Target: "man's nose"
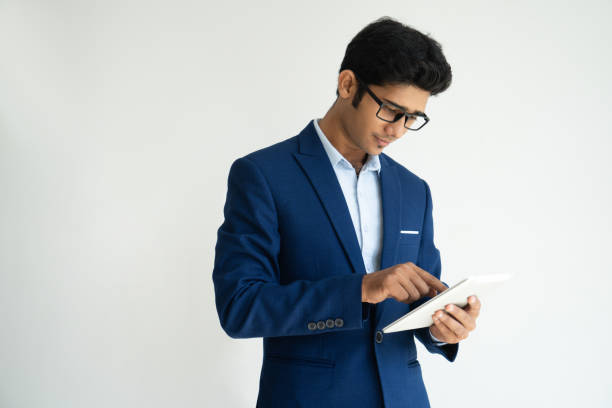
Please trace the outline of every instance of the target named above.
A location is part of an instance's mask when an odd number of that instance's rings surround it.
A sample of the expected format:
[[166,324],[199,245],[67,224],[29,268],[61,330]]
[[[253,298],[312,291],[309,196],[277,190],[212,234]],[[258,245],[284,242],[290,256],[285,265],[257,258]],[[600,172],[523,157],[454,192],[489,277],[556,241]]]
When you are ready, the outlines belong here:
[[388,139],[396,139],[400,137],[405,133],[404,120],[403,118],[395,122],[391,123],[387,123],[387,124],[384,129],[385,129],[385,133]]

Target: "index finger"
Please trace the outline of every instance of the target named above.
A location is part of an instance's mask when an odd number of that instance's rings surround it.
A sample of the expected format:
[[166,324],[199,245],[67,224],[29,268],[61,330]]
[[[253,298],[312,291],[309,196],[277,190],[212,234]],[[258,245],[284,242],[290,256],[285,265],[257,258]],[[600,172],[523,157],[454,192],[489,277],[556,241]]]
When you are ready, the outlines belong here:
[[413,263],[413,266],[417,271],[423,280],[440,293],[449,288],[441,282],[441,281],[431,274]]

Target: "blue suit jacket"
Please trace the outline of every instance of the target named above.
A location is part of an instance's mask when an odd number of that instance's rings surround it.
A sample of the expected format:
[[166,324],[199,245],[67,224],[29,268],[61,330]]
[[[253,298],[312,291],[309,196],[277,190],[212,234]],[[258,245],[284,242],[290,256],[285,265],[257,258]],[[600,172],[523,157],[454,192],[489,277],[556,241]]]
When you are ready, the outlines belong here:
[[[381,342],[376,341],[376,332],[430,298],[426,297],[408,305],[391,299],[375,305],[361,302],[361,285],[365,269],[357,238],[347,205],[331,164],[311,121],[298,135],[235,160],[230,168],[223,223],[218,230],[213,276],[217,309],[221,325],[227,334],[234,338],[263,337],[263,360],[257,405],[263,407],[429,407],[429,402],[415,348],[414,336],[432,353],[439,353],[452,363],[458,351],[458,344],[436,346],[429,335],[428,328],[384,334]],[[381,269],[410,260],[439,279],[441,271],[440,254],[434,243],[431,194],[427,183],[385,154],[380,153],[383,217],[383,240]],[[400,234],[400,230],[419,230],[419,234]]]

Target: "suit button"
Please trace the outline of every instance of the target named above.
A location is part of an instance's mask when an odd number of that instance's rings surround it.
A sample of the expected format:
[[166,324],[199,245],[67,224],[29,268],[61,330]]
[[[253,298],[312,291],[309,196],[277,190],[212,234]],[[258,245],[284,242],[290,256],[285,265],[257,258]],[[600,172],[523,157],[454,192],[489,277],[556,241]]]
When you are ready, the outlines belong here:
[[339,318],[335,319],[335,323],[334,321],[336,327],[343,327],[344,321],[343,323],[343,319]]
[[335,320],[329,319],[327,320],[326,321],[326,327],[329,328],[333,328],[335,324],[334,321]]
[[377,331],[375,337],[376,342],[378,343],[382,343],[383,339],[383,333],[381,331]]
[[317,328],[317,324],[314,322],[309,322],[308,325],[308,329],[311,330],[311,331],[316,329]]
[[324,321],[318,321],[317,324],[317,328],[321,330],[325,329],[326,325]]

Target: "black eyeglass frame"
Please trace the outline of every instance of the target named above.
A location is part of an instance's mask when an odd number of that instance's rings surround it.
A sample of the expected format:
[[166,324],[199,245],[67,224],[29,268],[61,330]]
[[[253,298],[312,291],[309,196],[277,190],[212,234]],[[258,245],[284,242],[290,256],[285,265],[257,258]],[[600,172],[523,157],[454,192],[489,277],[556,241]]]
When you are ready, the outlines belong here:
[[[416,112],[410,113],[403,110],[396,106],[383,101],[375,95],[375,93],[355,74],[357,81],[361,83],[365,88],[368,93],[374,100],[379,106],[379,108],[376,114],[377,118],[389,123],[393,123],[400,119],[402,116],[405,117],[404,122],[404,128],[413,131],[417,131],[424,127],[428,123],[430,119],[425,113],[421,112]],[[390,110],[399,110],[403,112],[398,114],[393,120],[388,120],[383,118],[379,116],[380,111],[384,105],[393,108]],[[410,116],[417,116],[422,117],[425,121],[422,125],[415,129],[410,128],[405,126],[409,117]]]

